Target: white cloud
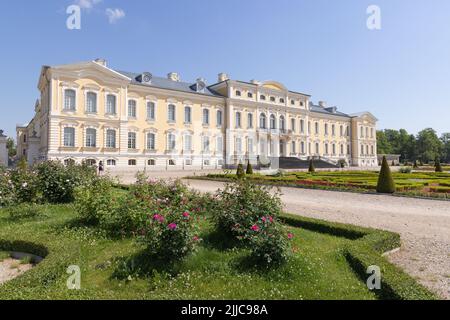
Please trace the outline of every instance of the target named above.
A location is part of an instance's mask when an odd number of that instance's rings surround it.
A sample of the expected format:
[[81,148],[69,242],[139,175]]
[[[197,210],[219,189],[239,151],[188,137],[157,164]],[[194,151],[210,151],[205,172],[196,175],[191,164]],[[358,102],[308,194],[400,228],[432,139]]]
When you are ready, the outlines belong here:
[[114,9],[108,8],[107,7],[106,12],[107,17],[108,15],[109,23],[113,24],[117,22],[119,20],[125,17],[125,13],[122,9],[116,8]]
[[80,8],[85,9],[91,9],[97,4],[103,1],[101,0],[77,0],[76,3]]

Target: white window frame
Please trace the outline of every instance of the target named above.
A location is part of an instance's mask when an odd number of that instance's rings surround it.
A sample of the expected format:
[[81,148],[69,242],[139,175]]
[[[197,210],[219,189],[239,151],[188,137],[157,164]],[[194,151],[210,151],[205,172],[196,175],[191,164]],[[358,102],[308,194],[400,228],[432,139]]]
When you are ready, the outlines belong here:
[[[89,114],[97,114],[98,112],[98,91],[92,90],[86,90],[85,95],[85,112]],[[90,110],[88,110],[89,105],[88,101],[90,100],[88,98],[90,94],[94,94],[95,96],[95,109],[94,111]]]

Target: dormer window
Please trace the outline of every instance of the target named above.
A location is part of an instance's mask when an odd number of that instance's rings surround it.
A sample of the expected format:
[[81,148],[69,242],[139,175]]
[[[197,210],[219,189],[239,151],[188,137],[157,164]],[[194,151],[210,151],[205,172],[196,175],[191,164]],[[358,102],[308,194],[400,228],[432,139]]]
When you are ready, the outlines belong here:
[[304,102],[302,101],[300,101],[300,106],[304,107],[302,106],[304,106]]
[[266,100],[266,96],[264,95],[260,95],[260,100],[261,100],[265,101]]
[[253,93],[249,92],[247,94],[248,98],[253,98]]
[[291,101],[291,105],[295,105],[295,100],[292,99]]
[[280,98],[280,103],[283,103],[284,105],[285,101],[284,98]]
[[239,97],[241,96],[241,91],[237,90],[236,89],[235,95]]
[[271,102],[275,102],[275,97],[271,96],[270,99]]

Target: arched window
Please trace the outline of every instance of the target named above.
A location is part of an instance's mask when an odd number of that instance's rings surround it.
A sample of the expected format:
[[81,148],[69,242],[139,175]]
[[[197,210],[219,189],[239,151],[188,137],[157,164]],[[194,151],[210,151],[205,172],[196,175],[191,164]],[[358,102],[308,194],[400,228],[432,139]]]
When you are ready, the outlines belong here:
[[260,100],[265,101],[266,100],[266,96],[264,95],[260,95]]
[[107,129],[106,134],[106,140],[105,147],[108,148],[116,148],[116,131],[112,129]]
[[97,94],[93,92],[88,92],[86,95],[86,112],[91,113],[96,113],[97,111]]
[[280,130],[284,131],[286,126],[285,124],[285,120],[284,116],[280,116],[280,121],[279,119],[280,123]]
[[275,115],[272,114],[270,117],[270,129],[276,129],[276,119]]
[[209,114],[210,114],[208,109],[203,109],[203,125],[209,125]]
[[156,142],[155,138],[155,134],[153,133],[147,133],[147,150],[155,150],[155,142]]
[[221,127],[223,122],[223,114],[221,110],[218,110],[216,116],[216,120],[218,128],[219,127]]
[[96,146],[96,129],[92,128],[88,128],[87,127],[86,132],[85,146],[89,148],[95,148]]
[[191,152],[193,150],[192,145],[192,135],[190,134],[185,134],[184,137],[184,151],[187,152]]
[[65,159],[64,161],[64,165],[67,166],[75,165],[75,160],[73,159]]
[[128,135],[128,149],[136,149],[136,133],[134,132],[129,132]]
[[137,105],[136,100],[129,100],[128,103],[128,117],[132,118],[136,118],[137,114],[136,103]]
[[236,90],[235,94],[237,94],[235,95],[240,97],[241,95],[241,91],[237,90]]
[[147,120],[151,120],[151,121],[155,120],[155,103],[153,102],[147,102]]
[[176,147],[176,138],[174,134],[173,133],[169,133],[167,136],[167,150],[172,151],[174,151]]
[[176,120],[176,108],[174,104],[169,104],[168,107],[168,121],[171,122],[175,122]]
[[65,127],[64,130],[63,143],[64,147],[75,147],[75,128],[71,127]]
[[247,118],[247,127],[249,128],[253,128],[253,115],[252,113],[248,113]]
[[64,92],[64,110],[69,110],[74,111],[76,108],[76,94],[75,90],[70,89],[66,89]]
[[106,165],[109,166],[116,166],[116,160],[114,159],[109,159],[106,161]]
[[86,165],[89,166],[95,166],[97,162],[96,161],[95,159],[86,159],[85,162]]
[[106,97],[106,114],[113,115],[115,115],[117,111],[116,110],[116,96],[111,94],[108,94]]
[[192,123],[191,108],[190,106],[185,106],[184,113],[184,119],[185,117],[184,121],[187,125],[188,124]]
[[266,115],[263,113],[261,113],[259,119],[259,127],[262,129],[266,129],[267,127],[266,119]]

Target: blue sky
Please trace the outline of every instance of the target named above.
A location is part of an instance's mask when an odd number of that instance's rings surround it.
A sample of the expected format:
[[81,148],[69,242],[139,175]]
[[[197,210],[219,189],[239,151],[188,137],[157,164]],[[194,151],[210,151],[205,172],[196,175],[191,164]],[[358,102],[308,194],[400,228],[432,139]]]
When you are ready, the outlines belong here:
[[[104,57],[112,68],[136,72],[147,71],[163,76],[172,71],[180,72],[183,81],[192,81],[201,76],[214,83],[219,72],[227,72],[233,79],[246,80],[254,79],[263,80],[272,79],[284,83],[289,89],[311,94],[313,101],[324,100],[348,113],[368,110],[379,118],[379,128],[404,128],[413,133],[427,127],[434,127],[439,133],[450,132],[450,1],[366,0],[327,1],[323,0],[201,0],[193,1],[171,0],[136,0],[130,1],[108,0],[50,0],[34,1],[17,0],[1,4],[0,13],[0,64],[1,68],[0,87],[2,91],[0,125],[8,135],[15,136],[15,123],[25,123],[32,117],[34,102],[39,94],[36,87],[41,66],[64,64]],[[83,5],[80,30],[67,30],[66,25],[66,7],[79,1]],[[372,4],[378,5],[381,10],[381,30],[367,30],[367,7]],[[122,13],[116,20],[110,21],[106,13],[108,8]]]

